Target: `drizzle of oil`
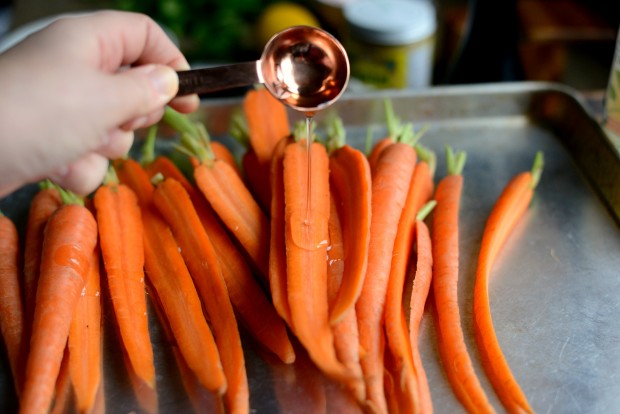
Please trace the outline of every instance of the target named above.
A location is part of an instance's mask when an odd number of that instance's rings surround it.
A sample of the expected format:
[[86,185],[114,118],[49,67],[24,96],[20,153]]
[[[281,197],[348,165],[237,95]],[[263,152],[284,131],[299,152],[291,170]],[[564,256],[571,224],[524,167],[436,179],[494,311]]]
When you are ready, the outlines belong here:
[[306,177],[307,182],[306,207],[306,221],[309,221],[310,217],[311,205],[311,196],[312,174],[312,121],[314,114],[313,112],[306,112],[306,139],[307,161],[307,173]]

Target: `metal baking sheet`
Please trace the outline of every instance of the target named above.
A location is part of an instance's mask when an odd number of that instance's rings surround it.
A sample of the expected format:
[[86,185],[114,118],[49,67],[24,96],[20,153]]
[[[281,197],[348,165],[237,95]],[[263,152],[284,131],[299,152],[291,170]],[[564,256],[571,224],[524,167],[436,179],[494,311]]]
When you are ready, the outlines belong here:
[[[620,159],[617,148],[604,134],[578,93],[561,85],[542,83],[522,83],[438,88],[417,92],[401,91],[347,95],[332,108],[344,119],[349,143],[363,147],[368,126],[373,127],[375,140],[384,134],[383,98],[391,98],[398,117],[419,127],[429,127],[421,142],[438,152],[437,181],[445,174],[443,151],[445,144],[468,153],[460,219],[460,307],[467,342],[475,367],[493,405],[503,411],[480,366],[472,331],[472,296],[477,255],[486,218],[502,188],[515,173],[530,168],[536,150],[545,152],[545,168],[532,204],[506,244],[496,263],[490,284],[491,305],[495,328],[506,357],[534,410],[541,413],[610,413],[620,406],[620,241]],[[343,397],[337,387],[317,376],[311,366],[300,364],[288,368],[272,363],[244,336],[253,413],[291,413],[344,412]],[[422,323],[420,343],[436,413],[464,412],[448,385],[438,357],[432,317],[428,311]],[[160,413],[192,412],[171,360],[169,348],[153,319],[152,339],[156,350]],[[113,332],[106,337],[105,390],[108,412],[141,412],[125,377]],[[240,150],[226,134],[231,114],[239,108],[239,99],[206,101],[199,114],[215,137]],[[3,210],[23,225],[32,188],[26,188],[0,201]],[[0,358],[0,412],[13,412],[16,406],[4,353]],[[299,115],[291,113],[292,119],[302,119]],[[319,125],[324,114],[317,115]]]

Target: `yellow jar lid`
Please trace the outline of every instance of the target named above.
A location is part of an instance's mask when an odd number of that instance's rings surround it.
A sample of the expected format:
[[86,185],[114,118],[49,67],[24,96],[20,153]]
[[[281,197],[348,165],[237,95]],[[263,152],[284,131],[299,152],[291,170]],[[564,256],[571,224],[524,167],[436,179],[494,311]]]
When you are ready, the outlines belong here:
[[380,45],[403,45],[417,42],[433,35],[436,29],[436,16],[435,9],[430,0],[359,0],[344,5],[343,13],[350,30],[351,36],[363,41]]

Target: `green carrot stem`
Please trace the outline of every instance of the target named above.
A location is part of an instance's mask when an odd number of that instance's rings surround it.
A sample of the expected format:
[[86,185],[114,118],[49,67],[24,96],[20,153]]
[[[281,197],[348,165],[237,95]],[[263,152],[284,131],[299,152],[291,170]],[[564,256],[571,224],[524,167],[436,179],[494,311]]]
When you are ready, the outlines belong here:
[[446,153],[447,173],[450,175],[461,175],[466,161],[466,153],[463,151],[458,151],[456,154],[450,146],[446,146]]
[[168,125],[176,131],[180,133],[197,134],[196,129],[195,123],[190,120],[187,116],[180,113],[176,111],[170,107],[166,107],[163,116],[162,121]]
[[164,181],[165,177],[164,176],[161,172],[158,172],[152,176],[150,182],[155,186],[159,185],[160,183]]
[[385,114],[386,124],[388,131],[388,135],[391,139],[396,140],[400,136],[403,127],[399,118],[395,115],[392,103],[390,99],[385,99],[384,102]]
[[250,148],[250,135],[248,126],[247,121],[244,116],[242,111],[239,110],[234,112],[231,118],[230,127],[230,135],[240,144],[245,148]]
[[50,180],[48,179],[47,179],[40,181],[38,184],[40,190],[56,188],[55,184]]
[[63,204],[71,204],[84,205],[84,200],[76,194],[70,191],[65,189],[58,185],[52,182],[54,188],[56,188],[60,195]]
[[432,176],[434,176],[436,170],[437,160],[436,153],[429,148],[418,143],[414,146],[419,159],[424,162],[426,162],[428,166]]
[[421,207],[416,216],[416,220],[422,221],[426,219],[426,218],[434,208],[436,206],[437,202],[434,200],[429,200],[425,205]]
[[166,107],[162,121],[177,131],[180,135],[180,140],[181,144],[192,156],[197,158],[202,163],[209,163],[213,161],[213,154],[209,147],[205,147],[204,143],[209,141],[208,133],[202,124],[197,122],[193,122],[186,116],[177,112],[170,107]]
[[531,171],[532,178],[531,187],[534,188],[538,185],[542,172],[544,165],[544,156],[542,151],[538,151],[535,156]]
[[119,183],[119,179],[116,173],[116,171],[114,167],[110,165],[107,170],[103,180],[104,184],[117,184]]
[[[300,120],[295,123],[293,130],[293,136],[295,141],[298,142],[303,139],[307,139],[307,129],[306,120]],[[310,137],[312,142],[318,138],[315,132],[316,124],[313,119],[310,124]]]
[[372,151],[373,137],[374,128],[372,126],[368,126],[366,130],[365,147],[365,154],[368,156],[371,152]]
[[326,127],[327,141],[327,147],[328,153],[330,153],[341,147],[345,145],[346,141],[346,131],[342,120],[338,115],[333,115],[328,118]]
[[143,166],[148,165],[154,161],[156,157],[155,152],[155,146],[157,135],[158,128],[157,125],[153,125],[148,129],[146,138],[141,150],[140,162]]
[[211,139],[209,134],[204,124],[200,123],[196,123],[197,130],[198,132],[199,142],[204,150],[205,155],[209,161],[215,160],[215,156],[211,146]]

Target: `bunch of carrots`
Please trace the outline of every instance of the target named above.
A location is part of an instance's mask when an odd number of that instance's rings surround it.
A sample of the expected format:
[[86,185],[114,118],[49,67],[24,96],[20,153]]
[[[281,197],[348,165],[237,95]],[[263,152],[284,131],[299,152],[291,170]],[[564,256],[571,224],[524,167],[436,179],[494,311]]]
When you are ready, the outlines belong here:
[[[337,399],[314,382],[305,390],[319,396],[311,412],[430,413],[434,409],[418,346],[418,333],[426,305],[432,306],[443,367],[456,396],[469,412],[495,412],[479,382],[464,340],[457,297],[459,208],[466,154],[446,148],[447,174],[435,185],[436,154],[418,142],[425,132],[399,120],[386,100],[387,135],[364,151],[347,144],[341,119],[330,117],[323,143],[308,123],[291,130],[286,109],[263,88],[249,91],[230,132],[247,147],[238,161],[226,146],[211,140],[205,126],[167,108],[162,122],[179,132],[178,149],[189,158],[189,169],[182,170],[169,156],[155,154],[156,128],[150,129],[140,159],[115,159],[104,183],[90,197],[80,198],[46,181],[32,200],[23,241],[11,219],[0,214],[0,324],[21,413],[64,412],[71,403],[77,413],[104,413],[102,314],[111,313],[128,375],[140,406],[148,413],[158,412],[157,383],[147,312],[149,300],[171,348],[187,395],[197,412],[249,413],[250,393],[242,336],[246,331],[266,358],[273,361],[274,375],[286,375],[288,367],[298,363],[310,377],[321,377],[342,391]],[[508,412],[533,412],[503,356],[492,324],[488,288],[492,265],[509,233],[526,211],[542,170],[542,155],[537,153],[532,170],[516,174],[499,197],[484,230],[474,293],[474,328],[483,368]],[[290,387],[275,382],[282,408],[295,403]]]

